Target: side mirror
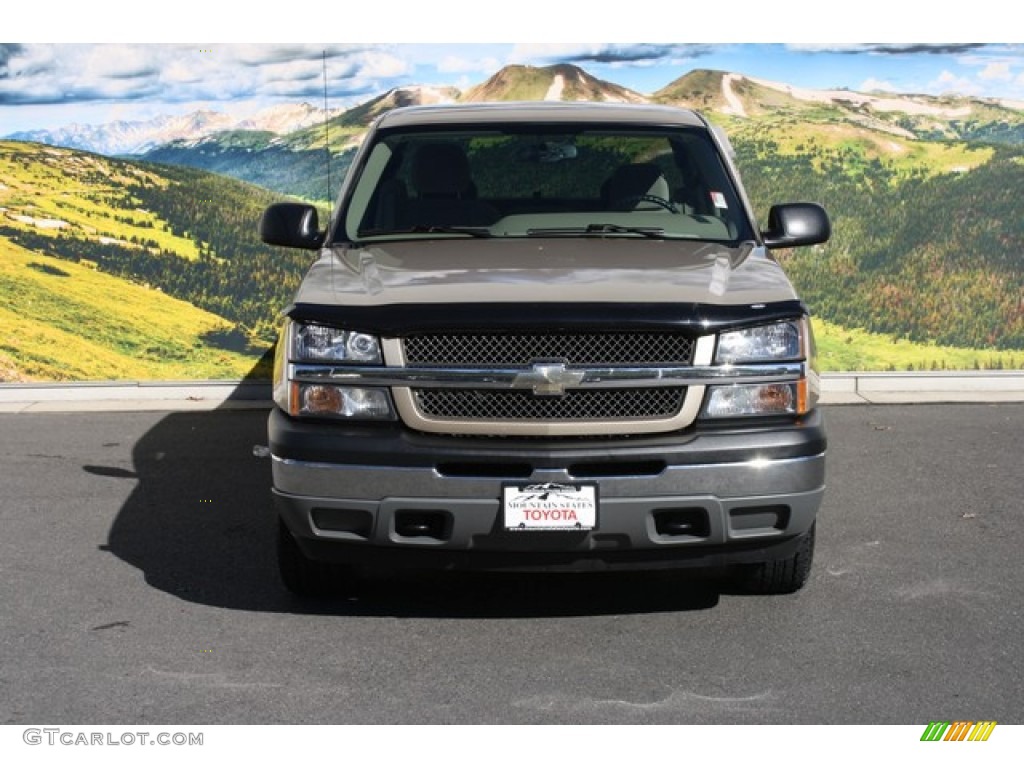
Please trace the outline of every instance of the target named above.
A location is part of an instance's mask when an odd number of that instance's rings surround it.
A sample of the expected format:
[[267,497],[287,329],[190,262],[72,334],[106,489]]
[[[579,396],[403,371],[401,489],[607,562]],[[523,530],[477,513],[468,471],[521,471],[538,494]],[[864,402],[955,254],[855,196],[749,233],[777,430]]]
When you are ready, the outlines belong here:
[[287,203],[277,203],[268,207],[262,215],[259,226],[260,236],[266,244],[315,250],[321,246],[323,239],[323,233],[319,231],[317,210],[309,204]]
[[831,230],[829,218],[823,207],[814,203],[793,203],[773,206],[769,213],[768,229],[761,234],[768,248],[785,248],[816,244],[825,242],[830,238]]

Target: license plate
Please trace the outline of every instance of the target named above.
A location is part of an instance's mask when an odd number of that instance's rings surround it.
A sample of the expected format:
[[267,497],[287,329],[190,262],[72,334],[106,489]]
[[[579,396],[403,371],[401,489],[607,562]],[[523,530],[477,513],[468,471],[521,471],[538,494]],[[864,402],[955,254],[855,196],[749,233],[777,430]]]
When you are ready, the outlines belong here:
[[534,530],[594,530],[597,522],[597,486],[593,484],[571,484],[544,483],[527,485],[504,486],[502,500],[505,528],[509,530],[527,531]]

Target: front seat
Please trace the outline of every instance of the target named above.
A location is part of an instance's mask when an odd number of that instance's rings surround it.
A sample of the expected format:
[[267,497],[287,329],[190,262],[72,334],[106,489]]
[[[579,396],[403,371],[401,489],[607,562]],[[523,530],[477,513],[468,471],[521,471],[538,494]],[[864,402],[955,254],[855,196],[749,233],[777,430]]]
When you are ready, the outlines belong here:
[[409,225],[438,226],[460,225],[473,226],[488,226],[498,218],[498,212],[494,207],[476,198],[476,188],[471,176],[469,162],[463,149],[454,143],[435,143],[421,145],[413,156],[410,179],[414,195],[407,200]]
[[[649,210],[669,210],[671,194],[668,182],[657,165],[650,163],[633,163],[620,166],[602,185],[602,198],[607,209],[618,211]],[[664,200],[663,204],[644,198],[653,198]]]

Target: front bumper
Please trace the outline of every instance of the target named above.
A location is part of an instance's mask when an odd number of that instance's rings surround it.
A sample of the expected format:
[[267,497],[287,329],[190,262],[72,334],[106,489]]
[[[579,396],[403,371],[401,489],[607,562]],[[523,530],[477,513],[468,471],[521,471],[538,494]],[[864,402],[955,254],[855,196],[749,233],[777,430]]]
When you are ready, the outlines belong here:
[[[824,491],[826,438],[818,410],[795,422],[698,428],[664,436],[598,440],[449,437],[412,432],[397,424],[368,426],[294,421],[275,408],[268,422],[275,498],[283,520],[308,558],[320,560],[436,567],[581,570],[610,567],[719,566],[781,558],[790,555],[813,523]],[[500,500],[503,484],[570,483],[582,481],[598,483],[600,500],[598,526],[592,531],[509,532],[503,529]]]

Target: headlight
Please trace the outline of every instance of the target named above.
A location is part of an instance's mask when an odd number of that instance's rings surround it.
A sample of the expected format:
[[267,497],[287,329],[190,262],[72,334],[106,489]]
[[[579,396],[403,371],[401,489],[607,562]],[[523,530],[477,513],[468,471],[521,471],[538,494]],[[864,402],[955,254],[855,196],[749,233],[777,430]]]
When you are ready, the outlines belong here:
[[313,324],[305,324],[285,319],[275,356],[273,395],[276,405],[293,417],[303,416],[367,420],[391,420],[395,418],[390,396],[386,388],[349,386],[325,381],[296,381],[289,378],[290,371],[298,379],[303,379],[303,369],[320,365],[382,365],[381,345],[378,337],[366,333]]
[[801,329],[804,321],[788,321],[779,323],[723,333],[719,339],[715,362],[720,363],[745,363],[768,362],[799,359],[804,356]]
[[706,418],[726,418],[806,414],[816,405],[820,388],[814,355],[814,345],[807,317],[720,334],[714,362],[721,365],[755,365],[761,363],[792,362],[805,361],[803,375],[792,381],[709,386],[702,416]]
[[311,324],[292,323],[291,328],[291,359],[296,362],[338,362],[368,364],[381,364],[380,342],[377,337],[364,333]]

